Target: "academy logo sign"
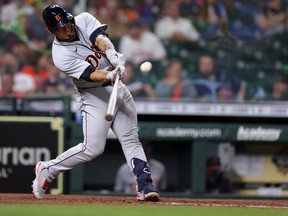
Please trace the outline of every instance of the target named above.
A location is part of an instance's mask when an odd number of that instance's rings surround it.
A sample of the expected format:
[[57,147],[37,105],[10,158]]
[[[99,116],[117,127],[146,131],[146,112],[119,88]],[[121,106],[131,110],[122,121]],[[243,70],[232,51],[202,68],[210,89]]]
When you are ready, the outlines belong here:
[[190,137],[195,139],[198,138],[218,138],[222,136],[222,132],[221,129],[217,128],[185,128],[178,127],[174,128],[157,128],[156,132],[156,136],[159,137]]
[[187,123],[179,124],[174,123],[162,125],[164,123],[143,123],[139,122],[139,137],[142,139],[147,138],[151,139],[168,140],[181,140],[185,141],[198,140],[228,141],[254,141],[256,142],[261,141],[265,142],[270,141],[288,141],[288,126],[279,125],[275,125],[269,124],[270,125],[244,124],[224,124],[220,123],[202,124],[199,123],[195,124],[185,124]]
[[282,129],[272,128],[264,128],[260,126],[256,128],[254,128],[241,126],[238,128],[237,135],[237,140],[242,141],[275,141],[279,140],[280,136],[282,132]]

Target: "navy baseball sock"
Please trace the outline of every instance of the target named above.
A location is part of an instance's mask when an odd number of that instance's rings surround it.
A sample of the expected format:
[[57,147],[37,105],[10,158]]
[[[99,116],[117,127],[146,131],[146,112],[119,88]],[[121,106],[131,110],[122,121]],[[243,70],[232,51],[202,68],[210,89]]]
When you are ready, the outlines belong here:
[[138,191],[142,191],[144,186],[148,183],[148,184],[150,183],[151,185],[152,181],[150,169],[148,163],[144,161],[137,158],[132,158],[131,162],[132,164],[133,172],[137,178],[138,187]]

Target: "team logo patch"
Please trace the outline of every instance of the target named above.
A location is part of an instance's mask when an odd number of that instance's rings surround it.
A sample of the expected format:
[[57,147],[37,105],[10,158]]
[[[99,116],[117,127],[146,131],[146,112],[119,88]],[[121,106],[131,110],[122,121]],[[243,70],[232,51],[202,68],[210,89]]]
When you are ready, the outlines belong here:
[[61,19],[60,15],[56,15],[55,18],[58,23]]

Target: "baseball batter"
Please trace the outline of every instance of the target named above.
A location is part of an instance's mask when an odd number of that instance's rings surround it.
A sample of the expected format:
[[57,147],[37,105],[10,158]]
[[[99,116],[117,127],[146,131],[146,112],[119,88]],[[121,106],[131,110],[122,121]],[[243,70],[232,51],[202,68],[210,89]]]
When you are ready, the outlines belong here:
[[36,176],[32,185],[34,196],[39,199],[43,197],[49,185],[61,172],[72,169],[76,166],[80,164],[94,159],[104,152],[108,130],[111,128],[121,144],[127,163],[137,178],[137,200],[159,201],[159,194],[153,185],[151,177],[150,170],[143,148],[138,138],[137,125],[137,116],[135,104],[130,93],[124,84],[120,81],[118,87],[118,94],[114,118],[111,122],[106,121],[104,117],[106,113],[110,94],[113,88],[111,85],[116,77],[116,73],[119,73],[122,78],[125,74],[125,59],[122,54],[115,51],[114,46],[107,36],[106,31],[108,26],[100,23],[95,17],[86,12],[74,17],[62,7],[58,5],[51,5],[44,9],[42,16],[48,31],[55,36],[52,47],[52,55],[54,63],[59,69],[71,77],[75,86],[76,96],[76,100],[79,104],[83,121],[83,131],[84,137],[83,142],[69,149],[54,159],[47,161],[41,161],[36,164],[35,171]]

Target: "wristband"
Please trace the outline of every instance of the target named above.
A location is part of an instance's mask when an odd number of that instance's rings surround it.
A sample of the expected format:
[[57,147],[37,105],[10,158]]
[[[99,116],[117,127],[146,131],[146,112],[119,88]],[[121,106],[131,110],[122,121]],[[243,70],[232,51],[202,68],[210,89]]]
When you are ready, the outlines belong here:
[[115,49],[109,49],[105,51],[105,53],[108,58],[109,59],[114,56],[115,56],[115,54],[118,59],[118,55]]

